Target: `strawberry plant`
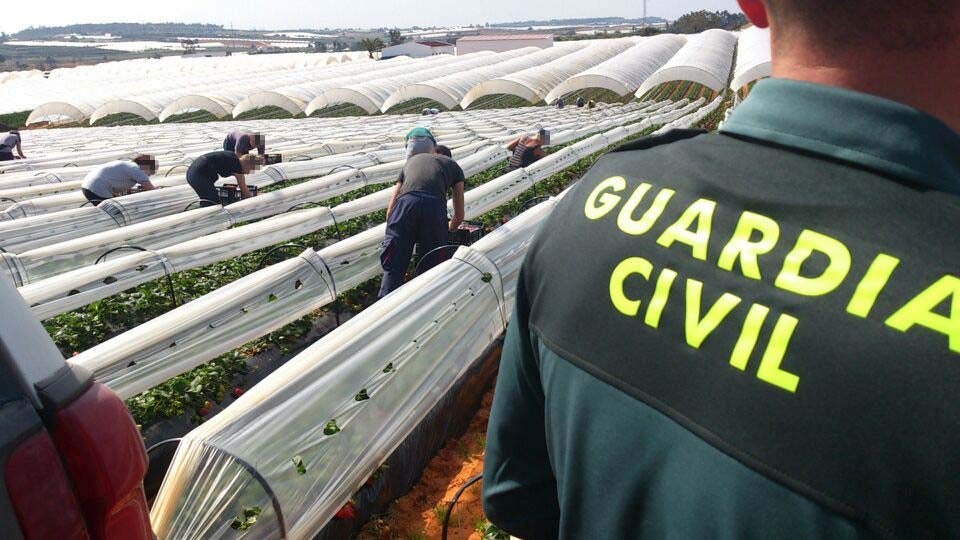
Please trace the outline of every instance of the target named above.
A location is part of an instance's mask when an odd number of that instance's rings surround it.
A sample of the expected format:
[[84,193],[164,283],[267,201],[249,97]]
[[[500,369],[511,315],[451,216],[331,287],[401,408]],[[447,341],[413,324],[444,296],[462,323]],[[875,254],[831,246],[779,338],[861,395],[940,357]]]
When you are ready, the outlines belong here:
[[241,514],[241,515],[234,519],[231,525],[232,529],[242,532],[247,530],[258,521],[257,520],[261,513],[261,507],[250,507],[244,509]]
[[341,431],[341,428],[337,424],[335,419],[330,419],[326,424],[323,431],[325,435],[330,436],[335,434]]
[[298,475],[302,475],[306,474],[307,469],[303,460],[301,456],[297,455],[292,458],[291,460],[295,467]]

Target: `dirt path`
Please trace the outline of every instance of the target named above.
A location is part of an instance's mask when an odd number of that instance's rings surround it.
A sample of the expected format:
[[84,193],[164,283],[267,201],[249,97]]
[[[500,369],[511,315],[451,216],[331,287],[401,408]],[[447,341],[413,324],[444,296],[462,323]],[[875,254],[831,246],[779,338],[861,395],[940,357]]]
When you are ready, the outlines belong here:
[[[487,423],[494,393],[492,389],[482,398],[481,407],[471,421],[464,435],[447,443],[429,464],[420,481],[412,491],[392,504],[386,514],[372,520],[358,537],[365,540],[405,540],[440,539],[443,515],[457,491],[468,479],[482,472]],[[477,482],[464,491],[453,510],[448,531],[448,540],[482,540],[476,526],[485,523],[480,500],[481,483]]]

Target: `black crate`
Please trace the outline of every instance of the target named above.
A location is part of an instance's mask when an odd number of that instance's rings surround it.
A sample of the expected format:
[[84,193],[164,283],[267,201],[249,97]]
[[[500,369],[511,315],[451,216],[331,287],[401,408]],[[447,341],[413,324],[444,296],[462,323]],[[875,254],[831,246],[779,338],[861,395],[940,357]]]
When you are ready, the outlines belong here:
[[448,243],[455,245],[471,245],[483,237],[485,231],[481,223],[464,221],[457,230],[448,232]]
[[263,155],[263,165],[270,165],[282,163],[282,154],[268,154]]
[[[218,195],[220,200],[220,204],[224,206],[240,201],[242,197],[239,185],[230,183],[219,186],[217,186]],[[257,186],[248,184],[247,187],[250,192],[253,196],[257,195]]]

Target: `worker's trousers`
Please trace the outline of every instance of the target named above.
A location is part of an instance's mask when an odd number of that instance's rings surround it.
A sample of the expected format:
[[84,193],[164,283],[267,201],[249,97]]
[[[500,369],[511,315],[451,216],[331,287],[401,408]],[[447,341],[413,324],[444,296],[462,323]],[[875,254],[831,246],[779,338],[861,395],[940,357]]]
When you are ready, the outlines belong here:
[[[411,192],[398,197],[394,204],[387,222],[385,238],[382,244],[381,263],[384,274],[379,294],[381,298],[402,285],[410,263],[415,243],[420,245],[420,257],[424,256],[447,242],[448,221],[445,201],[424,192]],[[422,261],[420,268],[421,273],[435,265],[442,259],[432,255]]]

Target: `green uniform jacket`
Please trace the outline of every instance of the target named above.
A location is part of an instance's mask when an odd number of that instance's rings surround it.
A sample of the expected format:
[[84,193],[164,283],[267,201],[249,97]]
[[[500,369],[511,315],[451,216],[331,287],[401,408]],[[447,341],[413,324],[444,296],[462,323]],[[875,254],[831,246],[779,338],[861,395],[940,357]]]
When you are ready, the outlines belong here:
[[960,136],[940,121],[903,105],[863,94],[798,82],[771,80],[759,83],[718,134],[682,130],[632,143],[604,157],[558,205],[531,247],[521,273],[489,424],[483,482],[483,508],[492,522],[520,538],[618,539],[960,537],[960,328]]

